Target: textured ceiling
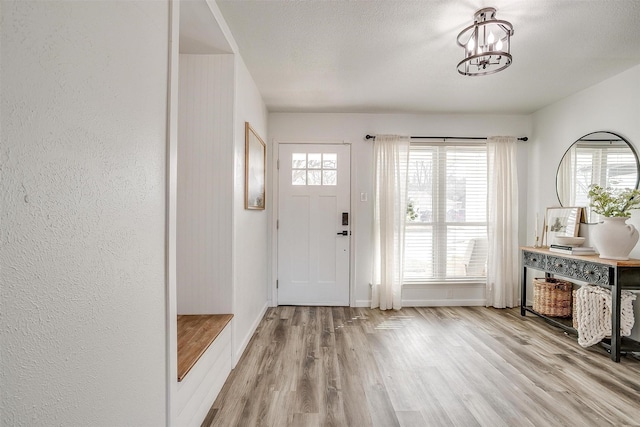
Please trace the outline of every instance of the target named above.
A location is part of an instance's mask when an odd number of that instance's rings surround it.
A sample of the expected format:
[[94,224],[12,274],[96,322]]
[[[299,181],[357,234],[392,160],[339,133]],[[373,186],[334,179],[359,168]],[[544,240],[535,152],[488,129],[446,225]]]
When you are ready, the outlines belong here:
[[[640,63],[640,0],[497,0],[488,2],[475,0],[367,1],[276,1],[218,0],[218,4],[246,63],[270,111],[302,112],[529,113],[617,74]],[[512,41],[513,64],[504,71],[490,76],[468,77],[459,75],[456,66],[464,51],[455,43],[458,33],[473,22],[474,11],[489,6],[497,8],[497,18],[512,22],[515,31]]]

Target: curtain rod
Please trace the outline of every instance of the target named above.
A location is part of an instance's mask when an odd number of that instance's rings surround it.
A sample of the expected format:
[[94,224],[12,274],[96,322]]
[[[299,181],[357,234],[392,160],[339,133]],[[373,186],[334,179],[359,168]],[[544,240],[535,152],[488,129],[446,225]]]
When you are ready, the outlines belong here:
[[[446,140],[446,139],[469,140],[487,140],[487,137],[454,137],[448,136],[444,137],[428,136],[411,136],[410,139],[442,139]],[[367,140],[371,139],[375,139],[375,135],[366,135],[365,138]],[[528,137],[520,137],[516,140],[523,141],[528,141]]]
[[584,139],[582,138],[577,141],[592,142],[616,142],[625,141],[621,139],[614,139],[616,138],[610,139]]

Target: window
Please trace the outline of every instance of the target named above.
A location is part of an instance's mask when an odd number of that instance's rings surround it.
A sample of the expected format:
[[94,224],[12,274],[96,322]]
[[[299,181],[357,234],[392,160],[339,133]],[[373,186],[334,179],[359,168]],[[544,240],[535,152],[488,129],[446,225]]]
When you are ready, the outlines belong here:
[[292,185],[325,185],[337,185],[337,153],[292,153]]
[[487,238],[487,152],[485,144],[443,143],[411,143],[408,176],[408,201],[405,246],[404,283],[419,283],[461,281],[484,282],[486,274]]

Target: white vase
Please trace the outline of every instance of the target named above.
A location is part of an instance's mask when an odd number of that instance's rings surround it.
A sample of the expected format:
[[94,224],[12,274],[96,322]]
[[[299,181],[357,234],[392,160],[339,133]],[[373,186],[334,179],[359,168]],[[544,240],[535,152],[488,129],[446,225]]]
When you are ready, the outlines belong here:
[[628,260],[630,253],[634,248],[639,239],[640,235],[637,229],[632,224],[626,224],[627,217],[604,217],[604,222],[600,223],[594,227],[592,236],[594,245],[600,254],[600,258],[619,260]]

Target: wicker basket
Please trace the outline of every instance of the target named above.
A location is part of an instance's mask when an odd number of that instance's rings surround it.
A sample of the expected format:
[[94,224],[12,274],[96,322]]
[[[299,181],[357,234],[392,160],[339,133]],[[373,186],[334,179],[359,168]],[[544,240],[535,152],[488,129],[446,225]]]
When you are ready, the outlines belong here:
[[534,295],[533,310],[544,315],[552,317],[570,317],[572,312],[572,283],[570,282],[553,278],[537,278],[533,280],[534,286]]

